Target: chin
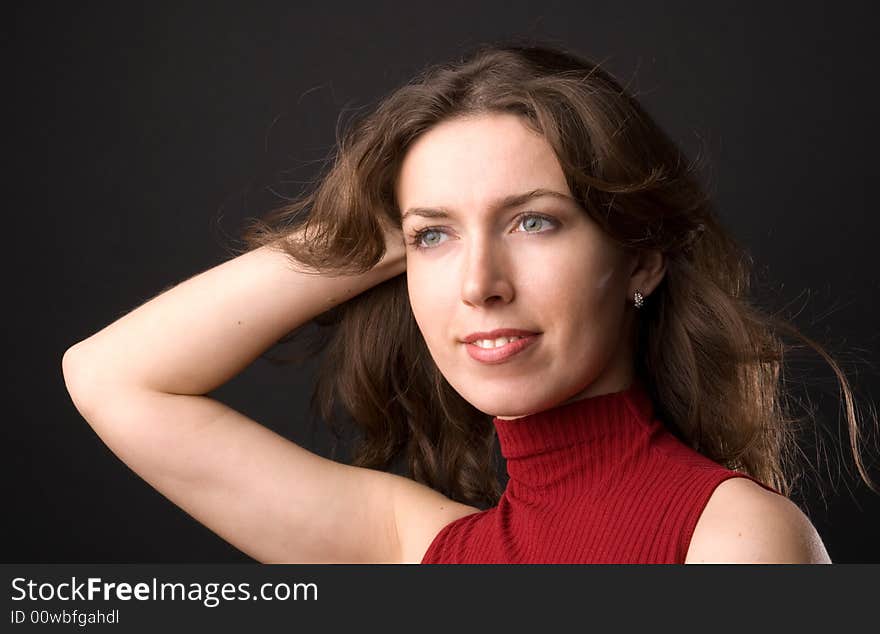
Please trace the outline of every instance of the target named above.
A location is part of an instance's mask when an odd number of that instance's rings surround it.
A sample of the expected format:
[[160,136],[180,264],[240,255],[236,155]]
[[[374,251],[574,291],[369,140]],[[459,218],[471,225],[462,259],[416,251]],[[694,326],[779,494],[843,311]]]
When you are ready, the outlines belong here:
[[484,414],[509,418],[523,416],[543,410],[552,405],[554,398],[553,391],[537,390],[534,375],[511,378],[498,378],[491,380],[476,377],[470,372],[459,372],[457,367],[455,372],[441,371],[447,382],[462,398]]
[[480,411],[490,416],[508,418],[524,416],[542,410],[545,406],[541,401],[530,398],[512,398],[509,392],[495,396],[485,394],[459,393],[463,398]]

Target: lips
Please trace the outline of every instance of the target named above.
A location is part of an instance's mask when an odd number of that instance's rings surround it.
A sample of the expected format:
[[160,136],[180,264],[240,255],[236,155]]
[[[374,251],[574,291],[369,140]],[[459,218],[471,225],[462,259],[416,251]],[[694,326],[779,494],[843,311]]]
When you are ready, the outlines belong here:
[[[508,336],[517,336],[522,338],[511,341],[504,345],[493,348],[482,348],[475,343],[464,343],[467,352],[472,359],[481,363],[491,365],[503,363],[516,358],[524,351],[532,347],[540,337],[540,333],[531,333],[523,335],[498,335],[495,337]],[[474,341],[484,338],[491,339],[492,337],[477,336]],[[492,331],[492,333],[481,333],[493,335],[500,331]]]
[[527,337],[539,334],[537,332],[519,329],[509,328],[504,328],[486,332],[475,332],[468,335],[462,340],[464,343],[471,344],[476,341],[481,340],[493,340],[502,337],[511,337],[515,336],[522,337]]

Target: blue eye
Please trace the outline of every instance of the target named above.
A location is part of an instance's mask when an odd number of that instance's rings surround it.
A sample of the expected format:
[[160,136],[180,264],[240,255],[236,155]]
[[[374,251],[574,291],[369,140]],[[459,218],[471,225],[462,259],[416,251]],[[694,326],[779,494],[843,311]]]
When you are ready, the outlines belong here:
[[[522,218],[521,222],[521,226],[529,227],[529,226],[533,227],[540,226],[541,221],[549,222],[549,219],[543,216],[533,215],[527,215]],[[533,232],[527,228],[525,232]]]
[[416,248],[431,248],[442,242],[442,241],[438,239],[431,242],[427,237],[433,234],[439,237],[446,234],[436,228],[428,228],[415,233],[413,243]]

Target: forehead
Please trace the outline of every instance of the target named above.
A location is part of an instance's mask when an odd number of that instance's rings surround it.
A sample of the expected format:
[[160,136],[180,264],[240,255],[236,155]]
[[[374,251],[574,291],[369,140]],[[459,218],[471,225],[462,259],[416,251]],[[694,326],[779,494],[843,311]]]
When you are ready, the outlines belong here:
[[511,114],[488,114],[479,116],[449,120],[436,125],[420,136],[409,148],[402,162],[395,189],[400,209],[412,206],[456,206],[482,205],[515,192],[544,188],[570,194],[564,173],[552,148],[543,136],[529,128],[518,116]]

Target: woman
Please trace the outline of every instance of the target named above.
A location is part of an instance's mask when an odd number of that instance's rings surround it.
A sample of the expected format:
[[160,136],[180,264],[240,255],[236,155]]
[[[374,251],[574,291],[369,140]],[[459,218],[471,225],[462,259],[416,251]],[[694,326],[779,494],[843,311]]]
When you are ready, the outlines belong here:
[[[63,360],[65,380],[75,405],[105,443],[152,486],[226,540],[261,562],[831,562],[816,530],[788,495],[793,435],[781,405],[780,374],[784,347],[770,326],[797,332],[748,304],[748,271],[741,253],[718,223],[684,156],[630,96],[602,69],[569,53],[544,47],[487,46],[460,62],[431,68],[391,95],[340,139],[336,162],[314,191],[253,225],[246,234],[249,250],[155,297],[69,350]],[[316,394],[328,419],[337,396],[362,430],[364,440],[351,466],[312,454],[204,394],[225,383],[281,338],[313,320],[333,326]],[[491,460],[496,433],[511,480],[501,493]],[[383,471],[397,456],[406,458],[412,479]]]

